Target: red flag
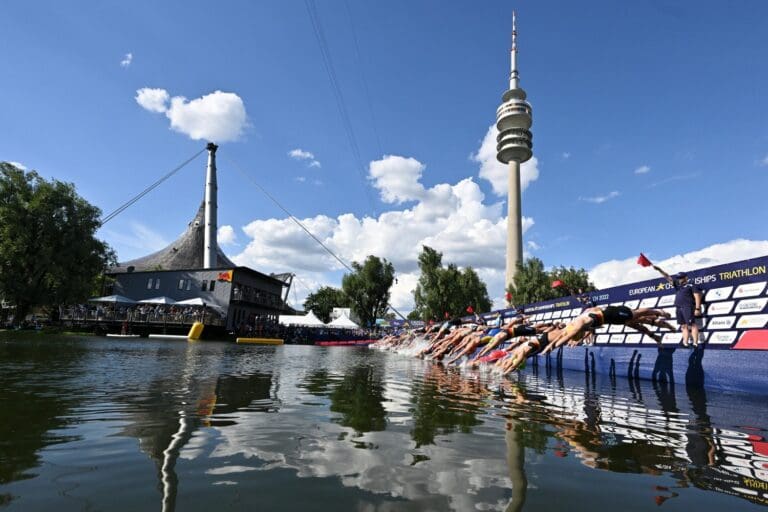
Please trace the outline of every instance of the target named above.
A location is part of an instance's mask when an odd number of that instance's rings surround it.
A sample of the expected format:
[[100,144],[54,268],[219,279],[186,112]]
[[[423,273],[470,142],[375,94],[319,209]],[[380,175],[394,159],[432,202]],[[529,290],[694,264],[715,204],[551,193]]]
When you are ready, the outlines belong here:
[[506,292],[505,297],[507,302],[511,302],[512,300],[512,294],[510,292]]
[[644,267],[652,266],[652,262],[642,253],[640,253],[640,255],[637,260],[638,264]]
[[449,319],[450,317],[450,316],[448,312],[444,312],[444,317],[445,319]]
[[557,288],[562,286],[565,284],[560,280],[556,280],[552,282],[551,287],[553,288]]
[[471,305],[467,307],[466,310],[467,313],[472,314],[474,313],[474,309]]

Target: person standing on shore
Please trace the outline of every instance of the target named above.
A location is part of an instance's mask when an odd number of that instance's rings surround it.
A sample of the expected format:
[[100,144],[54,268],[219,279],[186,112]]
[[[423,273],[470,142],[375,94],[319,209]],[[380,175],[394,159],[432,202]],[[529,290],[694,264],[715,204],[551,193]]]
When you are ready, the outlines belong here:
[[682,345],[687,348],[692,337],[693,346],[698,348],[699,336],[699,327],[697,322],[698,318],[702,316],[702,291],[698,286],[690,282],[687,276],[683,271],[671,276],[657,265],[653,265],[653,268],[657,270],[676,290],[675,300],[674,304],[676,309],[676,321],[681,326],[682,332]]

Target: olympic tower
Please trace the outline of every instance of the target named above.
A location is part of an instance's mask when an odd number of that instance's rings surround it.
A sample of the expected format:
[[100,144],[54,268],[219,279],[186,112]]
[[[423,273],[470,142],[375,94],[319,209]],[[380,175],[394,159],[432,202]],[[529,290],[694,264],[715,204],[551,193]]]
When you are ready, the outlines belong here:
[[526,100],[526,92],[520,87],[517,68],[516,21],[515,15],[513,11],[512,24],[511,68],[509,83],[509,88],[502,97],[502,103],[497,110],[497,160],[509,165],[508,186],[508,208],[506,270],[505,283],[507,288],[512,284],[518,263],[522,263],[522,228],[520,178],[520,164],[532,158],[532,134],[530,130],[532,123],[532,108]]

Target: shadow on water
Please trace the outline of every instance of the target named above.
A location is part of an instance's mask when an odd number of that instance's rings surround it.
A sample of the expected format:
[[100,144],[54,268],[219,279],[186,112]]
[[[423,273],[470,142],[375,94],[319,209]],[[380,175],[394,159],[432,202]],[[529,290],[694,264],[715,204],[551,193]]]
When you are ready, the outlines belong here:
[[[68,414],[81,403],[75,381],[81,372],[81,363],[88,353],[75,343],[63,343],[53,347],[32,339],[20,344],[3,343],[0,338],[0,360],[3,364],[3,369],[0,373],[0,409],[4,418],[0,423],[0,485],[37,476],[34,469],[41,464],[40,451],[48,446],[72,441],[77,438],[62,432],[67,426],[77,422]],[[9,494],[0,494],[0,506],[10,503],[14,497]],[[51,368],[56,368],[56,376],[50,376]]]

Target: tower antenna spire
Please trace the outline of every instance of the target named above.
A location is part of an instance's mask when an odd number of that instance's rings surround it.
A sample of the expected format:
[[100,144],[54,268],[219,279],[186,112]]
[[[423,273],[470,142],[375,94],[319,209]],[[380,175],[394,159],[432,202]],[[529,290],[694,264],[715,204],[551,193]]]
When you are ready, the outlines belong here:
[[522,244],[522,217],[521,202],[520,165],[532,158],[532,134],[530,130],[532,123],[532,108],[526,100],[526,92],[520,87],[517,66],[517,45],[516,12],[512,12],[512,44],[510,52],[510,66],[509,89],[502,95],[502,103],[497,110],[497,160],[509,165],[508,184],[508,202],[506,272],[505,279],[507,289],[514,286],[514,276],[523,257]]
[[512,16],[512,44],[511,51],[515,52],[517,51],[516,40],[517,36],[516,27],[516,13],[513,9]]
[[512,43],[510,53],[510,90],[519,88],[519,79],[516,62],[517,58],[517,42],[516,19],[516,12],[512,11]]

